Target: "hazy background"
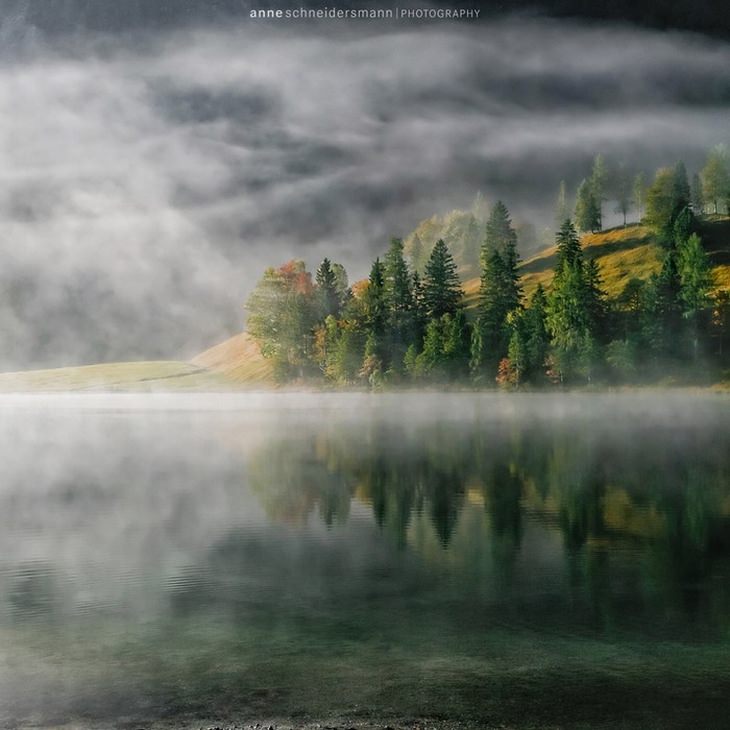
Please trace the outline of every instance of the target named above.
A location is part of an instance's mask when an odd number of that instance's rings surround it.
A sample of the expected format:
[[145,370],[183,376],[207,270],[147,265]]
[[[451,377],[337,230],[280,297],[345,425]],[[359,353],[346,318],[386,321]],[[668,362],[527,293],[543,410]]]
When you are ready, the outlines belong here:
[[561,177],[574,189],[597,152],[647,171],[681,157],[694,172],[711,146],[730,138],[730,55],[725,18],[711,2],[694,11],[680,2],[662,16],[660,3],[634,4],[623,22],[577,3],[549,3],[540,8],[521,2],[490,4],[479,22],[378,23],[366,21],[268,24],[248,19],[246,2],[112,2],[105,0],[10,1],[0,11],[0,366],[5,369],[135,358],[185,358],[243,327],[245,297],[265,266],[301,256],[313,267],[326,254],[346,264],[353,280],[366,274],[369,260],[386,246],[389,236],[406,234],[424,217],[469,205],[478,189],[491,201],[501,196],[517,218],[541,227],[552,222],[552,209]]

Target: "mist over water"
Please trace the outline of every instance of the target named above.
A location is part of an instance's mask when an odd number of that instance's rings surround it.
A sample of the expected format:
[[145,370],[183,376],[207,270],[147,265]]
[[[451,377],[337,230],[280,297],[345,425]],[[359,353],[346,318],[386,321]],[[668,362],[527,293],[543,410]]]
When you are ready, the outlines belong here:
[[182,727],[200,721],[287,717],[457,717],[470,724],[531,723],[572,727],[599,720],[606,726],[721,727],[730,680],[730,413],[724,396],[657,392],[638,395],[313,394],[3,397],[0,448],[0,725],[168,721]]

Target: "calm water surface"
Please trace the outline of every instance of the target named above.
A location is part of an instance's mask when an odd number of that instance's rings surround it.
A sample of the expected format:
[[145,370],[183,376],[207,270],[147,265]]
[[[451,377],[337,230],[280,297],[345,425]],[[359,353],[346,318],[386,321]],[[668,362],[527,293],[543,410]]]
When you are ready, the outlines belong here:
[[269,718],[456,718],[473,727],[730,727],[730,401],[724,396],[689,394],[542,396],[409,395],[329,395],[4,397],[0,405],[0,725],[7,727],[64,724],[113,725]]

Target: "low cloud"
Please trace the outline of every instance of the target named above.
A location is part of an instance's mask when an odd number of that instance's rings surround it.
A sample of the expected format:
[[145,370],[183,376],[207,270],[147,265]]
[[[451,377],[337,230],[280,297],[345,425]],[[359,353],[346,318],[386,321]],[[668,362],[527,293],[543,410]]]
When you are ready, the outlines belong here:
[[368,259],[384,248],[390,235],[405,235],[420,219],[456,206],[468,206],[477,190],[504,200],[516,216],[540,227],[549,222],[559,179],[576,186],[596,152],[646,171],[680,158],[696,170],[709,146],[727,140],[730,93],[728,45],[696,36],[542,20],[495,20],[483,25],[331,25],[269,26],[240,19],[223,26],[104,35],[84,31],[73,37],[46,37],[22,21],[9,19],[2,32],[9,41],[0,62],[0,241],[1,253],[0,360],[5,368],[145,357],[183,358],[243,327],[242,302],[263,268],[297,255],[313,266],[325,254],[346,263],[353,279],[366,273]]

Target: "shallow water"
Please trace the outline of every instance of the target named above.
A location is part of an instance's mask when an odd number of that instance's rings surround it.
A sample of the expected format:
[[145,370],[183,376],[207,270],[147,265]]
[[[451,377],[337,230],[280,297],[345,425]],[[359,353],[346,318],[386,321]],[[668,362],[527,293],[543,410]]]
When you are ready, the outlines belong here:
[[541,396],[298,394],[226,396],[19,396],[2,398],[0,430],[0,723],[5,727],[70,723],[111,724],[268,718],[455,718],[475,727],[494,725],[581,727],[727,727],[730,662],[730,401],[722,395],[661,393],[648,394]]

